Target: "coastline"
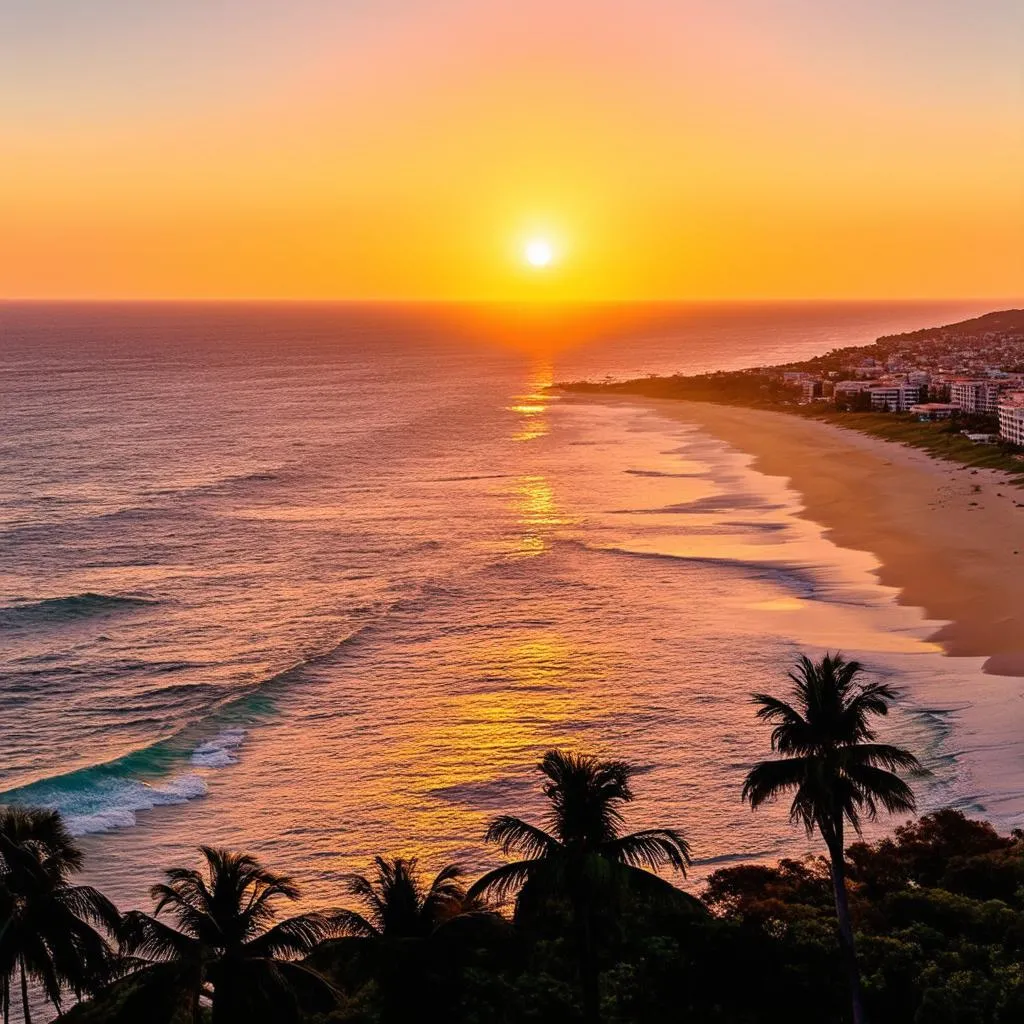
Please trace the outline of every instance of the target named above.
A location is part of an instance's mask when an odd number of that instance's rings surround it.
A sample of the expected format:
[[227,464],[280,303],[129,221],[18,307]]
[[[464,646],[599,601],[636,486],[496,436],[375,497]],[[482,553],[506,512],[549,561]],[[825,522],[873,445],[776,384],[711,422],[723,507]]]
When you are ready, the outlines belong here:
[[1024,497],[1006,474],[936,459],[921,451],[830,424],[772,411],[681,400],[624,396],[612,400],[643,406],[668,417],[696,425],[754,458],[753,467],[766,475],[785,478],[803,501],[802,516],[821,525],[830,539],[842,547],[870,552],[881,562],[876,572],[881,584],[898,589],[900,604],[921,607],[929,618],[946,622],[930,639],[952,657],[983,657],[985,673],[1024,677]]

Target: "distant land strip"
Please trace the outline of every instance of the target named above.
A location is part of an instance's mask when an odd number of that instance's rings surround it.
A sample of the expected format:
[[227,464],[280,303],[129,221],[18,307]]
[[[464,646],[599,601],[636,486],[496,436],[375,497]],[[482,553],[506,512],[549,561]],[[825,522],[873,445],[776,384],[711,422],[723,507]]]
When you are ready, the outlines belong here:
[[624,380],[558,382],[557,389],[569,393],[628,396],[693,401],[777,411],[831,423],[886,440],[924,450],[933,457],[1010,474],[1015,485],[1024,487],[1024,308],[993,312],[963,322],[878,338],[872,345],[845,347],[799,362],[693,375],[649,376]]

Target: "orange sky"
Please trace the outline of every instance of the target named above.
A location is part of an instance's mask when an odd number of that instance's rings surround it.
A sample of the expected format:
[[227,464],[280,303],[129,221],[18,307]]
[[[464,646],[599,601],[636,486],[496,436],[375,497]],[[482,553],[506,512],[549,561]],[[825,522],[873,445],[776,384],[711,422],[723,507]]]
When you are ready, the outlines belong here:
[[[1024,293],[1024,75],[1016,42],[1024,37],[1024,7],[1015,0],[862,1],[523,0],[513,3],[458,0],[240,0],[131,3],[126,0],[8,0],[0,16],[0,297],[500,298],[1010,297]],[[557,266],[539,273],[523,266],[521,244],[534,234],[549,236],[562,254]]]

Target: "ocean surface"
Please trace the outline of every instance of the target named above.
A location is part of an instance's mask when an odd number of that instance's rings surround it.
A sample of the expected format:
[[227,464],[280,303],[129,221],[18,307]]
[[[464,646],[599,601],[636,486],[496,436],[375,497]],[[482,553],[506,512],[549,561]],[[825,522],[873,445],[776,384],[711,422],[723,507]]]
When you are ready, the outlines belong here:
[[696,879],[731,859],[800,854],[813,847],[778,808],[753,814],[738,799],[744,772],[769,746],[748,700],[751,690],[779,688],[798,653],[842,648],[902,690],[888,733],[917,752],[934,773],[919,787],[924,808],[953,803],[1007,822],[979,757],[967,758],[957,716],[982,678],[977,661],[945,659],[926,639],[934,627],[875,580],[871,556],[838,549],[798,513],[799,497],[720,441],[641,406],[562,399],[551,388],[559,380],[731,368],[788,360],[986,311],[977,304],[618,307],[559,313],[437,307],[0,305],[0,799],[59,807],[88,853],[87,877],[125,906],[144,906],[162,867],[193,862],[199,842],[247,849],[300,881],[307,905],[339,903],[338,876],[366,868],[375,854],[419,854],[432,867],[456,858],[475,870],[494,863],[480,836],[494,813],[541,814],[534,765],[548,747],[566,746],[630,759],[642,766],[631,822],[680,827],[693,843]]

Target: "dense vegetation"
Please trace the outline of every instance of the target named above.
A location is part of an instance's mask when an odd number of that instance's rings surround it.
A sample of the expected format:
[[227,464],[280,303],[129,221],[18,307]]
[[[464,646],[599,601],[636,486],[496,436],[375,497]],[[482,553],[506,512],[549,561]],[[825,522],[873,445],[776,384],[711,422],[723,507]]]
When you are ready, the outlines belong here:
[[793,822],[821,835],[828,858],[724,867],[710,875],[698,901],[652,870],[682,878],[691,861],[690,844],[677,828],[626,829],[636,770],[626,762],[552,750],[539,766],[548,812],[538,824],[503,814],[493,821],[485,837],[507,854],[507,862],[468,886],[456,864],[428,876],[413,859],[378,857],[370,873],[345,878],[335,909],[280,919],[280,911],[299,894],[294,884],[247,855],[203,848],[201,869],[173,868],[153,887],[154,913],[119,913],[96,891],[71,884],[82,859],[54,812],[19,808],[0,809],[0,1002],[5,1020],[30,979],[57,1005],[68,992],[94,996],[63,1015],[69,1023],[374,1024],[435,1020],[461,1024],[692,1022],[696,1024],[820,1024],[854,1019],[882,1024],[1001,1024],[1024,1019],[1024,833],[1001,836],[990,826],[949,809],[909,822],[878,843],[844,842],[845,830],[882,811],[909,812],[915,803],[908,779],[921,770],[909,752],[877,741],[873,724],[894,699],[888,685],[861,681],[860,666],[835,656],[797,664],[784,695],[756,694],[757,715],[772,726],[772,758],[752,767],[742,794],[754,807],[786,794]]

